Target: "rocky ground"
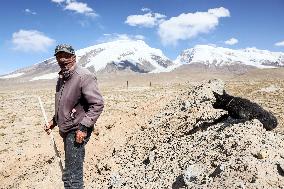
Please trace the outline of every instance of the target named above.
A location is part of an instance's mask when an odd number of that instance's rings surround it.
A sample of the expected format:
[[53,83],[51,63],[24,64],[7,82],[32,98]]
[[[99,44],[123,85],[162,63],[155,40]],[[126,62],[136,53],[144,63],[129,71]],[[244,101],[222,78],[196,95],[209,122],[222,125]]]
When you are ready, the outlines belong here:
[[[225,80],[225,89],[230,94],[247,98],[259,104],[273,113],[278,118],[279,124],[274,131],[266,131],[258,120],[253,120],[242,123],[230,119],[219,122],[213,122],[226,112],[212,108],[213,97],[212,91],[216,87],[205,82],[185,81],[169,83],[161,82],[152,83],[152,86],[137,83],[130,86],[105,84],[100,87],[106,102],[105,110],[98,121],[96,128],[86,148],[85,175],[85,188],[280,188],[284,186],[283,167],[284,128],[283,124],[284,98],[284,78],[279,77],[275,79],[264,78],[260,79],[251,79],[243,78]],[[51,84],[43,88],[37,86],[13,87],[3,86],[0,95],[1,102],[0,127],[0,188],[62,188],[60,169],[55,159],[49,136],[41,129],[44,122],[36,96],[41,96],[49,118],[53,113],[53,105],[54,90]],[[64,156],[62,140],[58,134],[56,128],[53,133],[61,155]]]
[[211,90],[217,89],[213,82],[197,85],[182,93],[163,108],[157,115],[150,119],[146,129],[137,132],[128,138],[126,144],[122,147],[117,149],[113,149],[112,157],[103,158],[98,165],[96,177],[91,184],[93,186],[101,186],[101,188],[246,188],[281,188],[284,181],[284,155],[283,151],[284,143],[284,136],[270,131],[266,131],[258,120],[252,120],[240,123],[232,118],[222,121],[217,120],[227,112],[215,109],[211,106],[215,99]]

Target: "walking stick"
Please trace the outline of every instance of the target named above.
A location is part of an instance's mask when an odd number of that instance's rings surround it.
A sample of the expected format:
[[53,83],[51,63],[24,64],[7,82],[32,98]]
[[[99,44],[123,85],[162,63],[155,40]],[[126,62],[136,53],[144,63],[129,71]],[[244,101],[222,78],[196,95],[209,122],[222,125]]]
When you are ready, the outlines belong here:
[[[56,156],[60,167],[61,172],[63,173],[63,167],[61,159],[59,155],[59,152],[56,145],[52,131],[50,131],[51,140],[55,153]],[[48,125],[48,122],[46,114],[44,109],[43,104],[40,97],[39,96],[37,97],[41,108],[42,114],[43,114],[46,125]]]

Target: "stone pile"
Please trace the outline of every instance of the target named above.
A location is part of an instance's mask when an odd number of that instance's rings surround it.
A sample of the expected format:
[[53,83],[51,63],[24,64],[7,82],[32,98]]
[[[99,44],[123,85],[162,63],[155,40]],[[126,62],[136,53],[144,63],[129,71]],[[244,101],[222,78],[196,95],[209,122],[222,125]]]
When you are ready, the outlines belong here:
[[201,83],[184,92],[173,101],[169,102],[169,104],[150,120],[144,130],[136,133],[132,136],[128,138],[127,143],[119,149],[113,149],[112,157],[101,160],[96,166],[96,171],[94,180],[90,185],[100,188],[175,188],[284,188],[284,136],[271,131],[266,131],[258,120],[251,120],[243,122],[229,118],[223,121],[222,116],[228,112],[211,107],[215,100],[213,92],[221,93],[224,89],[224,83],[219,80],[212,80],[212,81]]

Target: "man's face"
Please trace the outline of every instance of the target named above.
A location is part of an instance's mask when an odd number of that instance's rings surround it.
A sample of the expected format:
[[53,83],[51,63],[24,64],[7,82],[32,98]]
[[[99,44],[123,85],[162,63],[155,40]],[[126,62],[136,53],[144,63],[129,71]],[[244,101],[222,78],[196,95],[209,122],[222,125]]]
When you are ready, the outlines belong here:
[[62,71],[66,71],[71,69],[74,65],[76,62],[76,56],[72,54],[70,54],[66,52],[58,52],[56,55],[56,59]]

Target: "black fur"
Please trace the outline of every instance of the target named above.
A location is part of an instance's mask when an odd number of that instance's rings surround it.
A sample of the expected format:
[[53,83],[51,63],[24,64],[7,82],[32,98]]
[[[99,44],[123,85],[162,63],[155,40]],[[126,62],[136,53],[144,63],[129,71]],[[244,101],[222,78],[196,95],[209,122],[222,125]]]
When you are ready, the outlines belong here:
[[277,125],[277,120],[275,116],[271,113],[265,110],[259,105],[248,100],[249,99],[244,99],[239,97],[235,97],[228,94],[227,94],[224,90],[222,95],[221,95],[217,93],[213,92],[216,99],[216,101],[213,105],[214,108],[219,109],[223,109],[227,111],[228,111],[229,116],[236,119],[248,120],[257,119],[261,122],[266,130],[270,130],[274,129]]

